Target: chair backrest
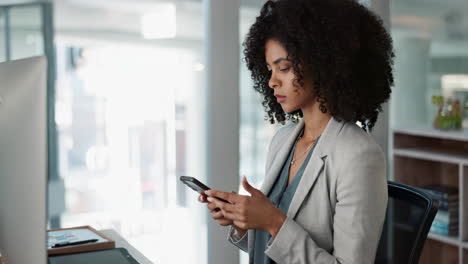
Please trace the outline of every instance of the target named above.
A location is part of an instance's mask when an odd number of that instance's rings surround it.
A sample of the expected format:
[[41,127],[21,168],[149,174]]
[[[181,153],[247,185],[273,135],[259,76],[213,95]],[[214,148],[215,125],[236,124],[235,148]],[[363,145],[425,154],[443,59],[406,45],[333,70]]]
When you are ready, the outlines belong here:
[[387,264],[396,263],[400,264],[409,263],[418,263],[424,244],[433,221],[438,209],[439,201],[434,199],[427,193],[419,189],[406,185],[390,181],[388,181],[388,202],[387,213],[383,229],[376,256],[375,263],[382,264]]

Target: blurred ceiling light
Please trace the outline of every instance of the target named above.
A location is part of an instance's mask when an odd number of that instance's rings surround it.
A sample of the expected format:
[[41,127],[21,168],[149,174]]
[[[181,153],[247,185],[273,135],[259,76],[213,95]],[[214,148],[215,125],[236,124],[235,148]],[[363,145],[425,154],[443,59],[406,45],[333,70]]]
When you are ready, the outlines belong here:
[[194,70],[198,72],[203,71],[204,69],[204,65],[201,63],[196,63],[194,66]]
[[431,32],[435,28],[441,25],[440,24],[439,20],[432,19],[427,17],[412,15],[392,15],[391,20],[392,28],[401,29],[415,30],[419,32]]
[[465,93],[468,89],[468,75],[464,74],[447,74],[442,76],[441,81],[442,88],[442,92],[444,96],[452,96],[458,91],[465,91]]
[[145,14],[141,18],[141,33],[145,39],[159,39],[174,38],[176,35],[176,6],[172,3],[167,3],[163,4],[159,4],[157,9]]

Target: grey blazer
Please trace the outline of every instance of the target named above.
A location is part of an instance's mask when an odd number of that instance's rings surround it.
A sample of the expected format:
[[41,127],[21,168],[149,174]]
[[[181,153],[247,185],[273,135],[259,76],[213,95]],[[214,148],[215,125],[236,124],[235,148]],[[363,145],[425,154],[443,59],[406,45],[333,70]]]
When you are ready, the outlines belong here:
[[[287,213],[287,218],[276,237],[268,242],[266,254],[278,264],[312,264],[333,263],[360,264],[373,263],[383,226],[388,200],[385,157],[381,149],[372,137],[354,123],[340,122],[331,118],[322,134],[308,163]],[[278,130],[270,144],[266,165],[266,176],[261,190],[264,194],[268,194],[285,161],[297,135],[304,125],[303,120],[296,124],[287,126]],[[241,239],[231,226],[228,237],[230,242],[249,254],[250,263],[253,263],[254,230],[249,230]]]

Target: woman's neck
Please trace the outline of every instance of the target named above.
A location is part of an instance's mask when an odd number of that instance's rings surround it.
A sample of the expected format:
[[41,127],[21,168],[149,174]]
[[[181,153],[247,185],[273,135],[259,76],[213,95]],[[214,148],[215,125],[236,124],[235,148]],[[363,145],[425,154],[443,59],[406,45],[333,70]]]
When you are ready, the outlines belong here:
[[327,125],[332,116],[329,112],[323,113],[319,108],[319,103],[315,103],[315,104],[308,108],[301,109],[303,114],[304,124],[304,132],[302,137],[308,141],[313,140],[320,136]]

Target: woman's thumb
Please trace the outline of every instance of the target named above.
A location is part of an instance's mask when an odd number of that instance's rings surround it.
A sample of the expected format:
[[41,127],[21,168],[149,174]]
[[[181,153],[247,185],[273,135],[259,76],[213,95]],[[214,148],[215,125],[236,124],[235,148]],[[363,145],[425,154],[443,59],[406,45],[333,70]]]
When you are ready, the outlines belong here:
[[243,188],[248,192],[253,195],[259,190],[256,189],[248,183],[247,178],[244,176],[243,175],[242,182]]

